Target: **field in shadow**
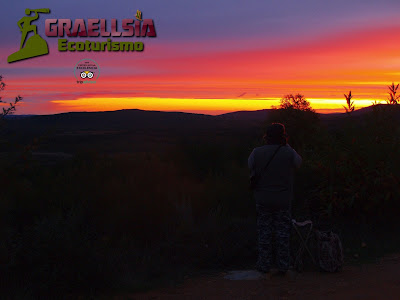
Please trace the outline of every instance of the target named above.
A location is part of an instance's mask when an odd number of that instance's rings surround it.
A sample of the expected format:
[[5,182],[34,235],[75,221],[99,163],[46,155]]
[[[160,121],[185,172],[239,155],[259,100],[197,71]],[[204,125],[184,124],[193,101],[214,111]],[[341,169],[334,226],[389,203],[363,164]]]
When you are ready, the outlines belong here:
[[[255,205],[248,187],[247,158],[253,148],[262,144],[263,127],[273,121],[284,122],[290,137],[289,142],[303,157],[303,166],[296,174],[294,213],[297,219],[310,218],[321,228],[331,228],[341,234],[348,259],[356,254],[363,259],[395,249],[398,244],[393,231],[399,210],[400,159],[398,154],[400,145],[399,109],[394,105],[377,105],[354,113],[325,116],[294,110],[269,110],[254,112],[241,112],[217,116],[132,110],[97,113],[77,113],[9,119],[1,127],[0,211],[2,223],[0,254],[0,270],[2,278],[2,294],[19,295],[89,293],[123,290],[138,291],[174,281],[197,272],[249,266],[254,263],[257,254]],[[392,239],[381,233],[390,230]]]

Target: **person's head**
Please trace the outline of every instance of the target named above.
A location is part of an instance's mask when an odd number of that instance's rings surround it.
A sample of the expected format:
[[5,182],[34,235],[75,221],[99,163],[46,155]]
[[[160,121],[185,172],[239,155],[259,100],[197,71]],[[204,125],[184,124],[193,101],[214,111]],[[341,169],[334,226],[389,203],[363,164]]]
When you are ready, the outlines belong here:
[[26,15],[30,15],[31,14],[31,10],[30,9],[26,9],[25,12]]
[[268,144],[281,144],[285,145],[287,142],[287,136],[284,125],[280,123],[273,123],[269,126],[268,126],[264,135],[264,139],[267,145]]

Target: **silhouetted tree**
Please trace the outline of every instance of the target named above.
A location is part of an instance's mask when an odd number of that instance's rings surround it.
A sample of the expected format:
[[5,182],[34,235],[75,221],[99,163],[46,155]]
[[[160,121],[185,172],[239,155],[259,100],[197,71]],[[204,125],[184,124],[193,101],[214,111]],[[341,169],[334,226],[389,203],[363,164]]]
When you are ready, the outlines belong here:
[[[22,98],[19,94],[15,99],[14,101],[9,103],[9,106],[5,107],[3,107],[1,112],[0,113],[0,120],[1,120],[6,116],[13,113],[16,109],[16,104],[22,100]],[[3,81],[3,78],[0,74],[0,92],[3,91],[6,85]],[[0,97],[0,103],[6,103],[2,101],[2,97]]]
[[290,143],[295,147],[300,150],[305,147],[309,147],[312,145],[317,144],[316,139],[318,135],[317,132],[320,128],[319,123],[319,117],[318,115],[311,106],[310,102],[301,94],[287,94],[280,101],[280,105],[272,111],[266,123],[275,122],[279,122],[285,125],[290,137]]
[[305,99],[304,95],[300,94],[292,95],[294,94],[287,94],[289,95],[285,95],[280,101],[280,105],[279,108],[282,109],[293,109],[303,111],[313,111],[312,106],[311,108],[310,102]]

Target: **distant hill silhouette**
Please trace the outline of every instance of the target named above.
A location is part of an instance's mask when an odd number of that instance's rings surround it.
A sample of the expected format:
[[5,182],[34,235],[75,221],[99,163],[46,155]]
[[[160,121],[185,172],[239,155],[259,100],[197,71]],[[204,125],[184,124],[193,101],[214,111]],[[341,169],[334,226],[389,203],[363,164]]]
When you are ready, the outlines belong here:
[[237,135],[251,137],[258,134],[259,122],[245,122],[217,116],[178,112],[145,111],[136,109],[125,110],[102,112],[74,112],[49,115],[39,115],[22,118],[9,118],[5,132],[12,139],[23,145],[30,142],[34,137],[44,137],[44,141],[42,141],[40,151],[49,152],[53,151],[70,153],[80,149],[99,149],[103,151],[146,151],[157,148],[161,151],[185,140],[193,141],[202,139],[215,143],[222,143],[226,140],[235,140]]
[[273,109],[262,109],[264,110],[248,111],[240,111],[227,113],[216,116],[216,117],[227,120],[251,121],[264,121],[267,119],[269,112]]
[[[49,126],[67,130],[110,130],[155,129],[159,130],[174,129],[180,130],[191,129],[199,127],[204,128],[213,128],[217,125],[228,125],[237,126],[240,122],[242,126],[252,126],[265,121],[272,109],[268,109],[252,111],[242,111],[232,112],[214,116],[203,114],[176,112],[150,111],[135,109],[127,109],[125,110],[98,112],[73,112],[48,115],[11,115],[6,117],[15,127],[26,130],[44,128]],[[329,114],[319,114],[322,121],[340,120],[348,115],[345,113],[331,113]],[[352,114],[353,117],[359,117],[372,110],[372,106],[355,110]],[[386,104],[378,104],[381,106]]]
[[[125,109],[124,110],[97,112],[73,112],[48,115],[10,115],[5,118],[10,119],[20,119],[33,118],[29,122],[41,123],[54,122],[63,122],[70,123],[80,124],[83,122],[87,125],[88,121],[93,122],[91,126],[98,125],[99,120],[102,124],[103,122],[112,121],[113,124],[107,123],[112,126],[121,125],[127,121],[131,124],[149,125],[166,122],[171,124],[176,124],[182,121],[211,121],[215,119],[221,120],[238,121],[265,121],[272,109],[267,109],[251,111],[239,111],[226,113],[215,116],[204,114],[177,112],[153,111],[149,111],[137,109]],[[333,119],[345,117],[347,113],[337,113],[319,114],[321,119]],[[356,110],[351,114],[354,116],[360,116],[372,110],[371,106]],[[386,104],[378,104],[379,107]]]
[[[265,110],[247,111],[240,111],[223,114],[216,116],[228,120],[252,121],[265,121],[268,115],[273,109],[263,109]],[[319,113],[321,120],[326,120],[339,119],[345,117],[348,115],[344,112],[342,113],[331,113],[323,114]],[[368,106],[370,107],[366,107],[353,111],[352,115],[356,117],[361,116],[368,112],[372,111],[372,106]],[[386,104],[378,104],[379,107]]]
[[[46,142],[41,142],[41,151],[53,151],[72,152],[76,149],[87,148],[96,148],[111,151],[130,151],[133,149],[146,151],[152,147],[167,147],[183,140],[191,140],[202,139],[215,143],[222,143],[228,140],[258,139],[262,134],[262,126],[271,110],[269,109],[254,111],[241,111],[223,114],[215,116],[202,114],[175,112],[147,111],[136,109],[100,112],[73,112],[50,115],[16,116],[8,117],[7,127],[1,131],[22,144],[28,143],[35,137],[45,137]],[[346,113],[333,113],[331,114],[320,114],[321,121],[333,128],[339,125],[346,116]],[[353,111],[352,116],[358,118],[371,111],[372,106]]]
[[[345,113],[336,113],[324,114],[320,114],[321,121],[322,120],[335,119],[339,119],[345,117],[346,117],[347,113],[343,112]],[[352,112],[352,116],[357,117],[364,115],[364,114],[372,111],[373,110],[373,106],[370,106],[359,109],[358,109]],[[386,105],[384,104],[377,104],[378,107]]]

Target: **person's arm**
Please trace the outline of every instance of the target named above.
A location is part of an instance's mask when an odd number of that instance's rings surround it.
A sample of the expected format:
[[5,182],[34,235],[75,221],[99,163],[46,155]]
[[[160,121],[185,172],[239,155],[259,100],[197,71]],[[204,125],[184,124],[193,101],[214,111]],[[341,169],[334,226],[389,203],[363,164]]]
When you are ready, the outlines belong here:
[[299,168],[301,166],[302,162],[302,158],[288,143],[288,146],[292,149],[293,155],[293,163],[296,168]]
[[37,11],[34,11],[35,15],[32,17],[32,21],[36,20],[40,17],[39,16]]
[[254,158],[255,154],[254,155],[255,151],[256,150],[253,150],[250,155],[248,159],[248,166],[250,170],[250,176],[254,175],[255,171],[255,162]]
[[19,20],[17,24],[21,31],[22,31],[23,27],[21,25],[22,21],[23,23],[23,18],[20,20]]

